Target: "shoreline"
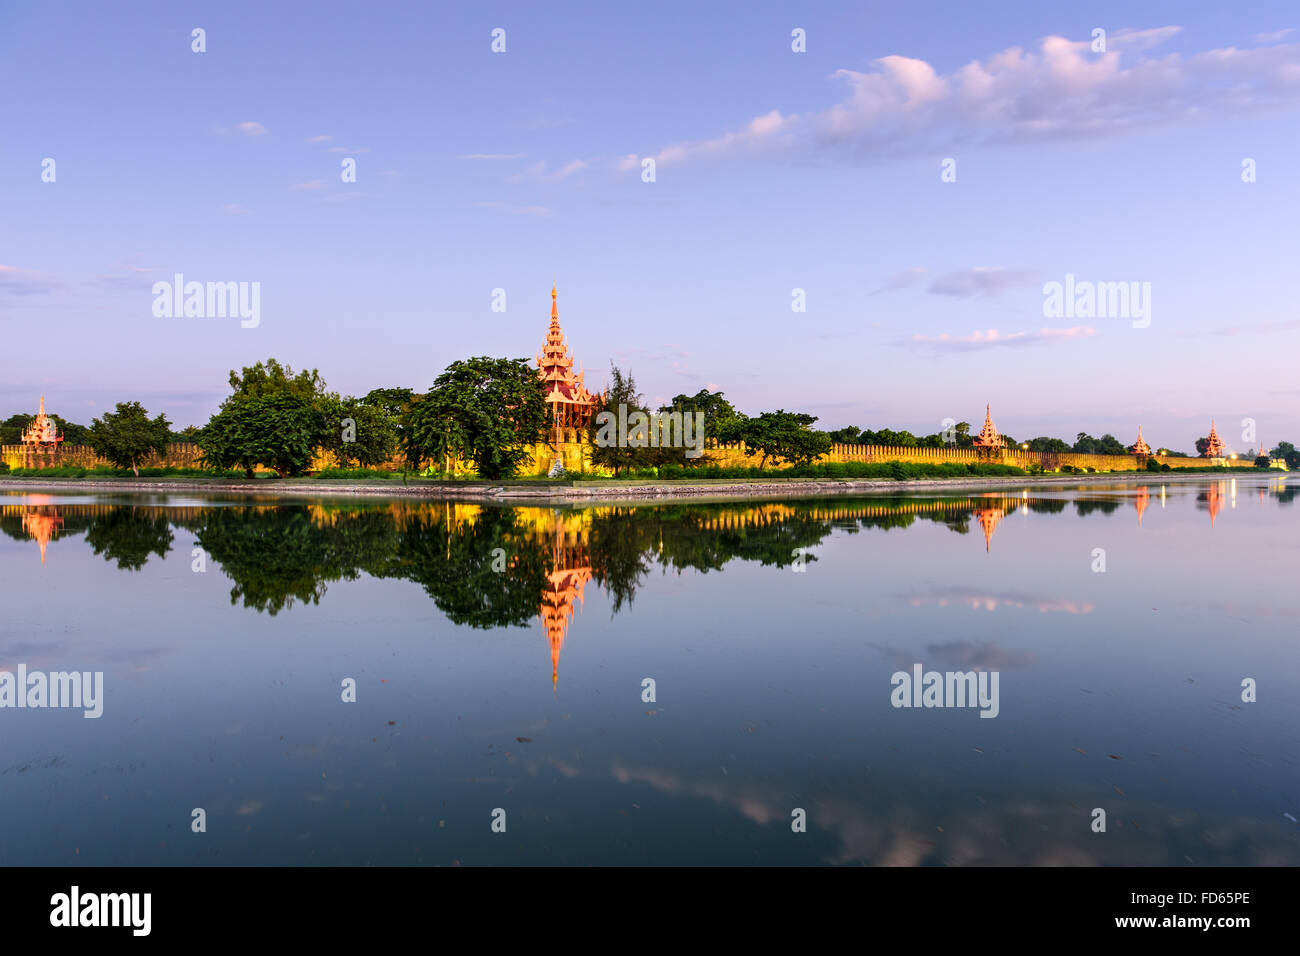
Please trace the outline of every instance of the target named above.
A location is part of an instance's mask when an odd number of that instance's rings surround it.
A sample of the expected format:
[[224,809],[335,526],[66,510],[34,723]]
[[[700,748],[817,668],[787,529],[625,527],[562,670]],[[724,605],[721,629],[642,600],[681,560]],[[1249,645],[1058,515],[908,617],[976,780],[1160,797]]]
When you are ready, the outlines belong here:
[[[1046,488],[1118,483],[1164,484],[1236,478],[1235,474],[1202,473],[1182,475],[1161,472],[1153,473],[910,479],[775,479],[761,482],[750,479],[603,481],[558,482],[546,484],[531,482],[466,482],[446,483],[426,480],[404,483],[390,478],[371,482],[341,480],[295,479],[242,481],[225,479],[51,479],[0,479],[0,491],[66,492],[151,492],[235,495],[258,498],[378,497],[461,501],[502,504],[537,505],[693,500],[697,501],[858,495],[951,489],[960,491],[1039,487]],[[1275,472],[1242,468],[1247,475],[1271,475]]]

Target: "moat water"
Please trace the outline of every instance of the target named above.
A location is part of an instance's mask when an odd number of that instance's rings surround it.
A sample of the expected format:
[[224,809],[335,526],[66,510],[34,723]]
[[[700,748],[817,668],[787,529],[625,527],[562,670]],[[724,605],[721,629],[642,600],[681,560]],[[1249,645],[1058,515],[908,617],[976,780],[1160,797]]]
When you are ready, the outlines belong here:
[[[1300,561],[1300,477],[1270,476],[802,500],[547,509],[324,498],[302,501],[149,495],[0,494],[0,865],[976,864],[1295,865],[1300,862],[1300,612],[1293,584]],[[14,706],[19,665],[31,673],[103,673],[101,717],[70,707]],[[900,706],[899,676],[920,673],[996,675],[996,706]]]

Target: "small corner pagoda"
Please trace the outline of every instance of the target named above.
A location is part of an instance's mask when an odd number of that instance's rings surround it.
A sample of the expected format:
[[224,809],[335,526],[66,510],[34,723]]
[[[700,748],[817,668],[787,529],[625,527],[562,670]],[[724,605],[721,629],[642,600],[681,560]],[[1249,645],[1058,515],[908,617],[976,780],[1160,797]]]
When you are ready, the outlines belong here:
[[45,411],[44,397],[41,395],[38,415],[31,421],[21,436],[21,441],[24,447],[24,461],[26,467],[35,467],[35,459],[40,455],[46,456],[52,464],[63,437],[58,432],[56,424],[50,420]]
[[1214,421],[1212,418],[1212,426],[1207,441],[1206,456],[1210,458],[1222,458],[1225,446],[1217,434]]
[[980,454],[990,456],[1003,449],[1004,441],[991,419],[991,404],[986,404],[986,417],[980,434],[974,439],[973,444]]
[[1137,456],[1148,457],[1152,454],[1151,449],[1147,443],[1143,439],[1141,426],[1139,426],[1137,441],[1131,446],[1130,451]]
[[551,428],[557,463],[562,460],[563,429],[584,429],[588,426],[597,401],[597,396],[585,388],[584,371],[572,372],[573,360],[569,353],[558,319],[557,292],[553,283],[550,323],[545,344],[536,357],[540,377],[546,392],[545,400],[550,407]]

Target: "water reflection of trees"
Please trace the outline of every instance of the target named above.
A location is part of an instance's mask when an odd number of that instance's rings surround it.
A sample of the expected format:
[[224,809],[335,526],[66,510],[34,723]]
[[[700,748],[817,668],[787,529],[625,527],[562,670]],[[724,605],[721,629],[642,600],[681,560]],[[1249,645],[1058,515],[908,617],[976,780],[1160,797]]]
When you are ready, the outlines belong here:
[[86,539],[96,555],[101,555],[108,561],[116,561],[118,569],[135,571],[142,569],[152,554],[163,558],[170,550],[174,537],[169,520],[162,514],[151,514],[136,508],[120,507],[90,520],[86,532]]
[[[174,545],[174,528],[184,528],[232,584],[231,603],[274,615],[298,602],[318,605],[332,582],[368,577],[416,582],[454,623],[485,628],[527,624],[546,602],[567,609],[582,598],[582,584],[591,579],[608,594],[615,613],[632,602],[651,572],[716,572],[734,560],[781,568],[817,558],[808,552],[833,532],[894,531],[926,520],[967,536],[976,518],[988,542],[1003,515],[1019,510],[1059,515],[1071,502],[1080,516],[1117,510],[1124,498],[1030,498],[1023,493],[927,498],[892,496],[765,502],[670,503],[587,508],[504,508],[450,503],[363,501],[185,507],[162,505],[5,506],[0,513],[0,532],[20,541],[38,536],[36,517],[49,519],[42,543],[83,533],[94,552],[125,570],[140,570],[151,556],[165,557]],[[1290,503],[1294,488],[1269,489],[1280,502]]]
[[171,519],[156,510],[126,506],[91,506],[82,509],[45,505],[8,507],[0,517],[0,533],[21,542],[36,536],[43,548],[52,540],[84,534],[94,553],[117,565],[118,569],[134,571],[142,569],[152,554],[164,558],[170,550],[174,539]]
[[307,604],[318,604],[331,581],[357,579],[362,572],[381,565],[394,550],[396,531],[391,518],[379,511],[361,511],[335,523],[319,522],[305,506],[262,508],[224,507],[204,510],[197,521],[189,524],[198,544],[234,582],[230,601],[274,615],[297,601]]
[[[962,534],[969,533],[971,499],[933,500],[882,498],[865,503],[812,501],[792,504],[679,504],[571,509],[501,508],[448,504],[360,504],[211,509],[192,525],[198,543],[233,581],[232,602],[273,614],[297,601],[318,604],[330,581],[354,579],[360,575],[417,582],[453,622],[482,628],[527,624],[537,613],[550,574],[580,566],[609,595],[614,612],[629,604],[652,571],[716,571],[736,560],[781,568],[817,558],[804,552],[822,542],[834,529],[905,528],[920,520],[934,521]],[[1063,502],[994,499],[993,503],[1058,512]]]
[[549,553],[514,510],[490,509],[480,510],[472,520],[460,520],[452,508],[435,508],[407,515],[399,530],[393,516],[385,516],[393,524],[395,535],[391,550],[367,570],[377,577],[404,579],[420,584],[443,613],[455,623],[484,628],[527,624],[538,612],[538,603],[550,568]]

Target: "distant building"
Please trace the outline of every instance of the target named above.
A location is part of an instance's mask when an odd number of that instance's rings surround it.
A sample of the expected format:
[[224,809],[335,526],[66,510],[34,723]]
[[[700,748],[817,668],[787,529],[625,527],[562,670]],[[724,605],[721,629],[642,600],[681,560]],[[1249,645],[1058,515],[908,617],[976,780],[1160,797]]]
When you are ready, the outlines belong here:
[[45,411],[44,398],[41,395],[38,415],[32,420],[24,431],[21,440],[25,445],[55,446],[63,440],[59,434],[56,424],[49,419]]
[[1222,458],[1225,447],[1223,443],[1217,434],[1214,421],[1212,419],[1212,426],[1207,441],[1206,456],[1210,458]]
[[973,440],[974,447],[984,452],[991,452],[1002,449],[1004,445],[1004,441],[991,419],[991,404],[986,404],[986,418],[980,434]]

